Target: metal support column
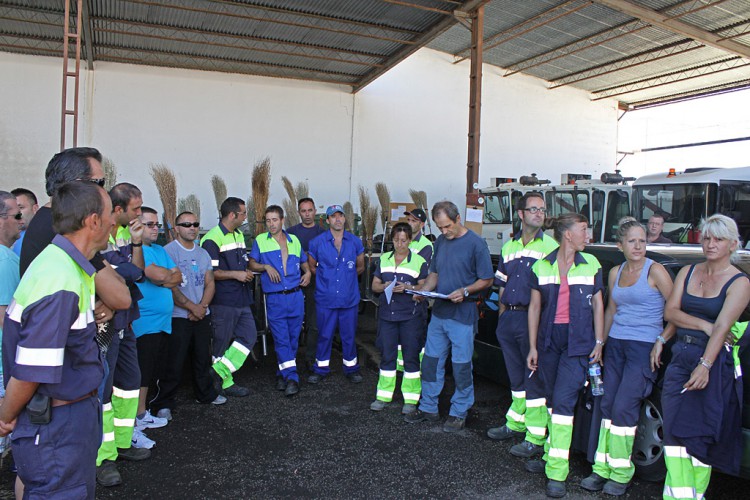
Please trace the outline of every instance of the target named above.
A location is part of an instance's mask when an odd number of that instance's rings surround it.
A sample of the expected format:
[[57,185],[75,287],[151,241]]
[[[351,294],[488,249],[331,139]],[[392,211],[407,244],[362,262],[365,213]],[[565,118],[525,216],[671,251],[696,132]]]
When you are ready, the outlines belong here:
[[470,84],[468,148],[466,206],[477,205],[479,196],[478,189],[481,113],[482,67],[484,6],[480,6],[471,15]]
[[[76,15],[76,20],[73,32],[70,25],[71,3],[75,0],[65,0],[65,6],[63,52],[62,104],[61,129],[61,139],[60,146],[61,150],[66,149],[67,137],[66,129],[68,121],[68,117],[72,117],[72,147],[77,147],[78,119],[79,85],[81,46],[81,32],[82,22],[83,0],[77,0]],[[74,70],[69,69],[71,65],[69,56],[71,40],[75,42],[75,59]],[[68,105],[68,89],[69,79],[72,79],[74,90],[74,96],[71,109]]]

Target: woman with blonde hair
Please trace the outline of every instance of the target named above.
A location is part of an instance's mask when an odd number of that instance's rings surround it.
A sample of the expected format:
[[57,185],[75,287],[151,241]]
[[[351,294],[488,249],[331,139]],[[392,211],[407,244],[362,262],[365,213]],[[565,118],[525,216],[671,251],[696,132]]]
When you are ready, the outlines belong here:
[[[740,375],[735,369],[732,347],[735,341],[731,329],[747,305],[750,294],[750,281],[745,273],[738,271],[730,261],[740,244],[737,226],[733,220],[723,215],[713,215],[702,222],[700,230],[705,262],[683,268],[678,275],[665,309],[665,318],[676,326],[677,340],[672,348],[672,360],[667,368],[663,384],[662,403],[664,426],[665,459],[667,472],[663,494],[664,498],[702,498],[708,486],[712,465],[730,473],[738,474],[742,446],[740,405],[742,386]],[[655,342],[652,354],[653,364],[658,367],[665,338]]]
[[610,297],[604,315],[604,330],[607,343],[603,366],[604,393],[601,403],[602,418],[597,449],[592,474],[581,482],[581,487],[590,491],[600,491],[617,497],[624,494],[635,471],[631,456],[642,401],[650,394],[657,374],[650,363],[651,348],[664,329],[663,321],[665,302],[672,290],[673,283],[668,271],[660,264],[646,257],[647,229],[633,217],[625,217],[618,222],[617,245],[625,257],[625,262],[611,269],[608,279]]

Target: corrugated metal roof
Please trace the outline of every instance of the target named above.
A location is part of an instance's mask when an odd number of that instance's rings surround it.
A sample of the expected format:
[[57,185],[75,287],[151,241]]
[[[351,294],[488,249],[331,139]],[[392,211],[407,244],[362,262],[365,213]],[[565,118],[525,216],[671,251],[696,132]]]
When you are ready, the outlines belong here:
[[[750,2],[746,0],[289,0],[84,0],[83,37],[92,47],[90,55],[83,46],[83,57],[91,63],[101,60],[313,80],[350,85],[356,91],[424,45],[454,55],[457,62],[467,58],[471,32],[453,16],[454,9],[468,11],[484,3],[484,62],[504,69],[504,78],[520,72],[548,81],[550,89],[571,85],[590,92],[593,99],[613,97],[629,105],[645,104],[717,90],[748,85],[750,53]],[[0,6],[0,50],[41,55],[62,56],[64,5],[66,0],[4,0]]]

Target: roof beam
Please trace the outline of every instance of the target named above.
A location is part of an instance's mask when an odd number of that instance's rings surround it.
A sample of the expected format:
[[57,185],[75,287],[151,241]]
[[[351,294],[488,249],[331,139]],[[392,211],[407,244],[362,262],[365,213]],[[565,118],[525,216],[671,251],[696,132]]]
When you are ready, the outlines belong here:
[[658,75],[627,83],[593,91],[594,96],[592,100],[599,100],[613,97],[621,95],[672,84],[701,77],[707,75],[712,75],[736,69],[750,66],[749,62],[738,56],[732,56],[730,58]]
[[[355,77],[344,73],[332,71],[280,65],[270,63],[220,58],[212,56],[190,55],[161,50],[115,46],[104,44],[99,44],[98,60],[107,60],[115,62],[123,62],[131,64],[141,64],[210,71],[219,71],[227,73],[243,73],[256,75],[317,81],[351,86]],[[249,68],[241,72],[240,67]]]
[[353,87],[353,93],[357,92],[418,50],[458,22],[457,18],[464,13],[471,12],[488,3],[491,0],[469,0],[460,7],[454,11],[452,15],[447,16],[423,34],[415,39],[412,46],[405,47],[398,51],[385,62],[385,67],[371,72],[359,81]]
[[84,0],[82,3],[82,25],[83,39],[86,50],[87,65],[89,70],[95,69],[93,63],[94,59],[93,43],[92,42],[93,38],[91,26],[91,19],[88,0]]
[[[372,67],[382,67],[382,62],[373,62],[385,60],[385,56],[346,49],[340,49],[252,36],[228,34],[219,31],[170,26],[166,25],[104,18],[95,18],[96,24],[95,31],[122,35],[213,46],[286,55],[339,62]],[[292,47],[286,50],[282,50],[278,47]],[[338,54],[346,54],[347,57],[335,56]]]
[[[508,67],[506,73],[502,76],[509,76],[550,62],[576,53],[618,38],[635,33],[650,26],[648,22],[639,19],[635,19],[602,31],[529,58],[515,63]],[[669,19],[675,19],[704,9],[710,6],[714,6],[728,0],[707,0],[711,4],[700,4],[696,6],[696,0],[685,0],[664,9],[661,14],[669,14]]]
[[[589,0],[568,0],[509,28],[485,38],[483,42],[484,52],[491,49],[560,18],[564,17],[585,7],[591,4]],[[456,59],[453,64],[459,63],[468,58],[470,54],[471,47],[469,46],[453,54]]]
[[631,110],[640,109],[671,103],[684,101],[712,95],[716,95],[741,90],[746,90],[750,88],[750,78],[736,81],[705,87],[688,91],[676,93],[629,103],[627,108]]
[[[548,88],[552,89],[580,82],[599,76],[634,67],[651,62],[686,53],[706,46],[700,42],[689,38],[677,42],[627,56],[605,63],[567,74],[549,81],[553,84]],[[750,21],[742,21],[733,25],[724,27],[713,32],[720,35],[726,39],[743,35],[750,30]]]
[[448,10],[432,7],[425,6],[408,2],[401,0],[382,0],[383,2],[391,4],[396,5],[432,12],[443,14],[450,14],[452,11]]
[[[354,31],[337,27],[337,24],[356,24],[370,30],[397,32],[410,37],[418,35],[420,33],[410,31],[338,19],[284,10],[225,1],[215,3],[230,4],[226,6],[236,10],[225,9],[220,11],[203,8],[173,5],[147,0],[127,0],[128,2],[143,5],[196,13],[207,15],[233,18],[272,24],[278,24],[313,30],[318,30],[359,37],[375,39],[405,45],[410,45],[414,43],[412,40],[404,38],[396,38],[364,31]],[[305,23],[296,21],[288,21],[267,16],[261,16],[243,13],[253,9],[264,11],[280,12],[287,16],[310,17],[324,20],[325,25]]]
[[693,39],[711,47],[725,51],[741,57],[750,58],[750,47],[730,39],[725,39],[720,36],[657,11],[631,2],[627,0],[593,0],[594,2],[639,19],[653,25]]

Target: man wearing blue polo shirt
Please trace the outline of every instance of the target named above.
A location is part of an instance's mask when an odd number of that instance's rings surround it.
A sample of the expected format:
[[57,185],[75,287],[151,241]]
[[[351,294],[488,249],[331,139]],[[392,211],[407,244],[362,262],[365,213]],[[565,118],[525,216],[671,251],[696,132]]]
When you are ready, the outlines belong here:
[[95,498],[97,448],[101,439],[100,404],[96,395],[104,373],[101,355],[96,342],[94,266],[88,261],[100,250],[105,248],[114,222],[110,198],[102,188],[91,182],[78,181],[62,185],[56,192],[52,206],[54,229],[58,234],[30,265],[15,293],[4,320],[3,359],[7,392],[0,410],[0,437],[13,432],[13,453],[19,476],[25,487],[24,496],[30,498]]
[[285,391],[285,396],[292,396],[299,392],[299,378],[296,365],[296,356],[299,338],[304,316],[304,299],[301,287],[305,287],[309,284],[311,275],[307,263],[307,255],[303,250],[297,237],[283,230],[284,212],[280,206],[272,205],[265,210],[265,222],[269,231],[258,236],[255,240],[250,255],[250,269],[261,273],[261,285],[265,296],[268,321],[274,340],[274,348],[278,357],[277,389]]
[[353,383],[361,383],[362,379],[359,370],[355,340],[360,296],[357,276],[364,271],[364,247],[359,239],[344,229],[346,220],[343,209],[339,204],[327,207],[326,214],[330,230],[313,239],[310,243],[308,255],[308,264],[316,279],[316,290],[315,294],[317,313],[318,338],[314,373],[308,377],[308,383],[317,384],[330,373],[330,359],[332,339],[337,326],[342,343],[344,374]]
[[450,414],[443,426],[444,432],[458,432],[464,428],[468,411],[474,402],[474,393],[472,373],[472,361],[474,334],[478,317],[478,309],[474,299],[478,293],[492,286],[494,273],[487,245],[477,234],[469,230],[463,225],[456,205],[448,200],[434,204],[432,217],[441,233],[436,242],[428,276],[422,290],[433,291],[446,295],[446,299],[436,299],[431,320],[428,327],[425,350],[421,366],[422,378],[422,393],[418,410],[405,416],[405,420],[410,423],[439,421],[438,398],[443,388],[446,358],[451,351],[455,389],[451,402]]

